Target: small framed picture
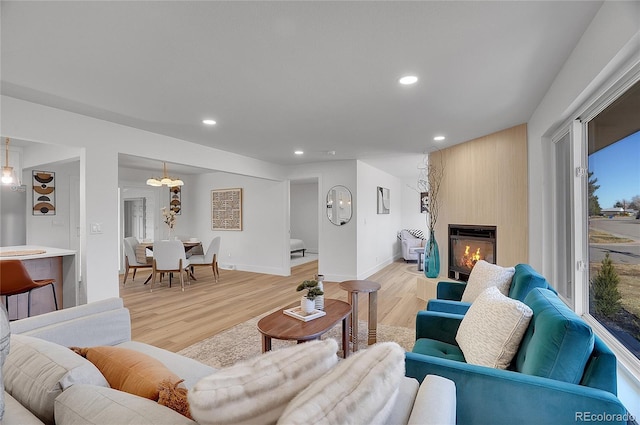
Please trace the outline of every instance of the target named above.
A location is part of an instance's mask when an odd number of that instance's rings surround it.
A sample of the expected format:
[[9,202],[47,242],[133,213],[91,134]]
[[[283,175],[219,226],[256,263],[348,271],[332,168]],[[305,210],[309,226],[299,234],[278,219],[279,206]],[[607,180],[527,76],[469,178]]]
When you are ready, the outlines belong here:
[[429,201],[429,196],[428,192],[421,192],[420,195],[420,212],[423,213],[428,213],[429,211],[429,206],[428,199]]
[[235,188],[229,189],[211,190],[212,230],[242,230],[242,188]]
[[43,216],[56,215],[56,204],[55,173],[46,171],[36,171],[34,170],[32,174],[33,192],[33,216]]
[[170,199],[170,210],[175,212],[176,215],[181,215],[181,186],[176,186],[174,187],[169,187]]
[[377,214],[390,214],[390,190],[387,188],[377,187]]

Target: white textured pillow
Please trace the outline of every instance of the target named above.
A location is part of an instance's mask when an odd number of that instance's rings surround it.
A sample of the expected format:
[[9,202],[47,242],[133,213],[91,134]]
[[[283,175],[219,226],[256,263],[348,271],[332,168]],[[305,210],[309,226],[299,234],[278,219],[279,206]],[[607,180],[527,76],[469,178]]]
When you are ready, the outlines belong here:
[[397,398],[400,383],[405,373],[404,361],[405,351],[398,344],[390,342],[376,344],[342,361],[330,372],[317,380],[291,401],[277,423],[287,425],[302,424],[385,424]]
[[465,357],[466,363],[481,365],[501,369],[506,369],[515,355],[533,314],[532,310],[525,304],[519,301],[506,297],[495,287],[489,287],[473,303],[464,317],[457,332],[456,340]]
[[55,399],[55,424],[128,425],[194,425],[195,422],[176,412],[149,399],[118,390],[90,385],[74,385],[65,391]]
[[200,425],[227,424],[274,424],[289,402],[306,387],[328,371],[338,362],[337,353],[338,346],[336,340],[329,339],[322,341],[311,341],[291,347],[269,352],[217,372],[200,380],[188,393],[191,415]]
[[505,268],[494,264],[489,263],[484,260],[479,260],[474,266],[471,272],[465,289],[462,296],[461,301],[466,302],[473,303],[478,296],[487,288],[493,286],[497,287],[503,295],[508,295],[515,269],[514,267]]
[[63,390],[74,384],[88,384],[109,387],[108,383],[101,373],[92,363],[63,346],[41,339],[13,333],[11,337],[11,350],[6,359],[3,372],[4,378],[5,390],[41,420],[48,424],[54,424],[54,400]]

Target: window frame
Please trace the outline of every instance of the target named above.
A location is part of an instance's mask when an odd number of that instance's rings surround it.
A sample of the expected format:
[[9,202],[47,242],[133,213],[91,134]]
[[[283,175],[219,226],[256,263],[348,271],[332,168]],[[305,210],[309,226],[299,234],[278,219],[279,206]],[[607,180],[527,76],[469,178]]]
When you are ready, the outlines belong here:
[[[563,138],[566,134],[570,134],[570,151],[571,162],[569,166],[574,176],[571,194],[570,207],[573,213],[571,230],[573,242],[570,251],[572,268],[566,271],[568,276],[574,283],[573,295],[574,299],[570,300],[561,295],[561,299],[570,306],[591,326],[594,331],[612,350],[616,356],[620,365],[633,376],[636,382],[640,383],[640,360],[634,355],[593,316],[589,312],[589,273],[588,254],[589,250],[588,227],[588,123],[634,85],[640,82],[640,59],[625,67],[608,81],[604,83],[602,88],[582,103],[582,107],[577,109],[570,119],[563,122],[553,134],[551,141],[554,147],[552,157],[554,162],[553,177],[554,197],[552,204],[555,212],[557,205],[555,197],[559,181],[555,166],[555,144]],[[558,239],[556,217],[553,216],[553,239],[554,249],[558,249]],[[558,273],[558,268],[565,265],[554,262],[553,268],[554,278]]]

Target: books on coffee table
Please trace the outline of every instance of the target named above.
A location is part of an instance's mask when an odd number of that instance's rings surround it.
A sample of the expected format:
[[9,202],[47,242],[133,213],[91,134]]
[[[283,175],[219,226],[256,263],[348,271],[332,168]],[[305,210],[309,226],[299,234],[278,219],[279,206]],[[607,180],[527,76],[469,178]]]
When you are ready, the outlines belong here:
[[325,311],[315,309],[308,313],[303,312],[300,306],[295,307],[283,310],[284,314],[302,321],[309,321],[326,315]]

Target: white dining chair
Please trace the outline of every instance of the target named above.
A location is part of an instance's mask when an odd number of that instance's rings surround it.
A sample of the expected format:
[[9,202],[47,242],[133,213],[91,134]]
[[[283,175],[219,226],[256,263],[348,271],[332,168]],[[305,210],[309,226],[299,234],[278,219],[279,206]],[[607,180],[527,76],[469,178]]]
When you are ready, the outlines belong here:
[[[190,277],[189,273],[190,263],[186,257],[183,243],[179,240],[171,240],[169,241],[156,241],[153,245],[154,258],[153,262],[152,281],[150,290],[152,291],[156,278],[157,273],[169,273],[175,272],[179,273],[182,292],[184,290],[184,279],[183,272],[187,273],[187,280],[190,286]],[[170,273],[169,286],[171,287],[171,275]]]
[[[126,237],[123,242],[125,255],[125,271],[123,285],[127,284],[126,283],[127,279],[130,269],[133,269],[133,273],[132,280],[135,280],[136,271],[140,268],[152,268],[152,257],[145,257],[147,262],[143,263],[138,262],[136,255],[136,247],[140,244],[136,237]],[[146,284],[152,276],[150,275],[144,283]]]
[[189,260],[193,269],[194,266],[211,266],[214,276],[216,282],[218,282],[219,275],[218,264],[217,259],[220,247],[221,237],[215,237],[210,243],[204,255],[192,255]]

